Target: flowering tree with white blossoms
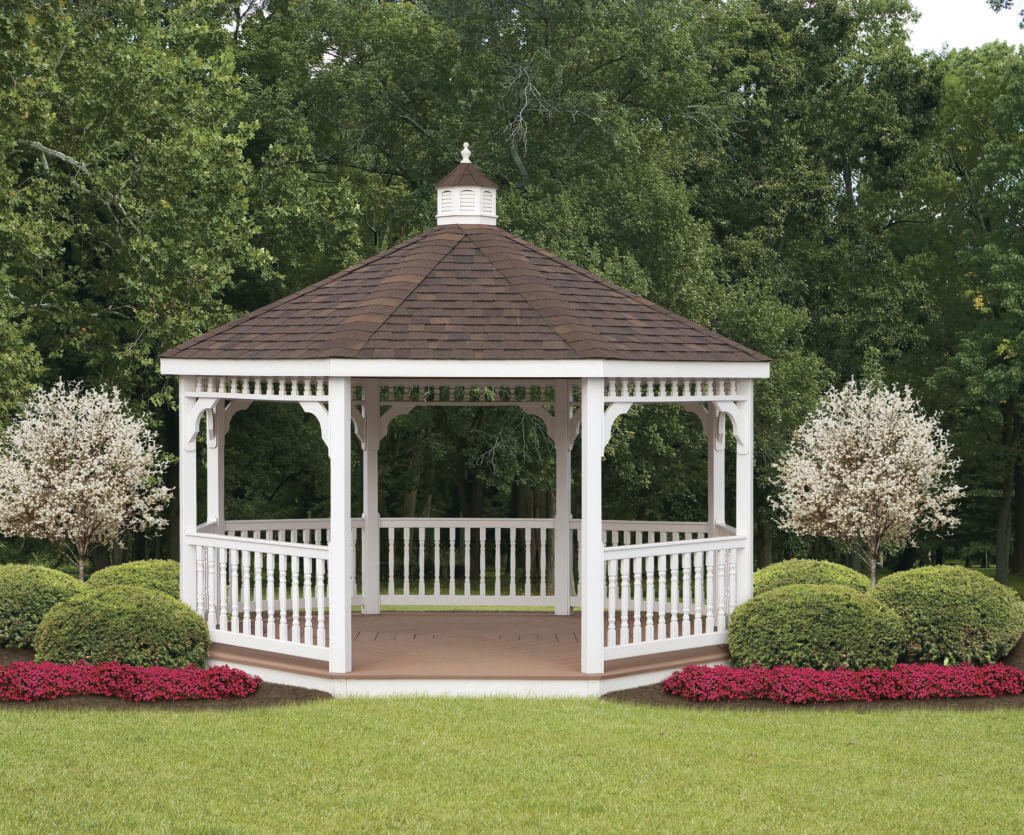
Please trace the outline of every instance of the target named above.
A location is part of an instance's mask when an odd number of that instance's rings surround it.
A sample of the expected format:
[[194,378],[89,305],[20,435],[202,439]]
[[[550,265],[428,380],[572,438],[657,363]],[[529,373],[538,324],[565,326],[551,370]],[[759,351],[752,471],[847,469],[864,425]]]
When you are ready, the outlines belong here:
[[10,536],[28,536],[51,542],[77,565],[79,578],[84,579],[87,558],[99,546],[113,547],[128,533],[162,528],[166,523],[160,515],[171,493],[161,482],[166,465],[154,435],[140,419],[131,415],[118,390],[87,390],[79,384],[58,383],[51,389],[34,394],[0,440],[0,533]]
[[829,389],[816,411],[798,429],[789,448],[777,464],[778,495],[771,501],[779,516],[779,526],[798,534],[830,537],[856,549],[869,565],[872,587],[886,554],[914,543],[915,533],[955,527],[958,522],[952,510],[964,491],[953,480],[959,461],[952,457],[951,444],[935,418],[924,413],[908,388],[901,390],[874,384],[860,386],[853,379],[841,390]]

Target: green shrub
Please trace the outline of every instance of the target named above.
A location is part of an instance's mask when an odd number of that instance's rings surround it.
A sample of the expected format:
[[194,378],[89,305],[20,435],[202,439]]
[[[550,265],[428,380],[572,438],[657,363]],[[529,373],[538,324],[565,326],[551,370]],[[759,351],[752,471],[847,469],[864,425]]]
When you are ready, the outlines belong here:
[[136,586],[112,586],[88,591],[53,607],[40,624],[35,646],[37,659],[65,663],[84,660],[96,663],[114,661],[140,666],[178,667],[204,664],[210,641],[205,621],[183,603],[163,593]]
[[840,564],[823,560],[807,559],[790,559],[766,567],[755,572],[753,580],[753,592],[757,595],[778,587],[797,584],[831,584],[844,586],[865,592],[871,588],[868,578],[854,570]]
[[85,589],[85,585],[76,578],[53,569],[36,565],[0,565],[0,647],[25,648],[32,646],[40,623],[46,613],[56,604],[69,598]]
[[798,584],[780,587],[757,596],[736,608],[729,625],[729,646],[733,661],[739,666],[797,666],[821,669],[891,667],[896,663],[904,638],[902,622],[896,613],[869,595],[842,586],[825,584]]
[[89,585],[96,588],[103,587],[132,585],[147,588],[168,594],[175,598],[179,598],[179,563],[172,560],[141,560],[108,567],[94,573],[89,579]]
[[902,655],[905,660],[916,662],[962,663],[987,663],[997,661],[1009,653],[1024,632],[1024,608],[1018,595],[1012,590],[974,570],[958,566],[928,566],[893,574],[879,581],[874,596],[898,613],[905,623],[907,635]]

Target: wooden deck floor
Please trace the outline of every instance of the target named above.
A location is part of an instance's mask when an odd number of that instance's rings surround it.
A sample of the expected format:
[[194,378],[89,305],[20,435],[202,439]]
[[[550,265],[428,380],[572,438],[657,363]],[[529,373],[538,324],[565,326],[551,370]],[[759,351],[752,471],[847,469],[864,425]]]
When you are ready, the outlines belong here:
[[353,672],[344,676],[331,675],[325,662],[214,644],[209,657],[222,663],[250,664],[316,677],[355,679],[585,679],[624,676],[692,664],[713,663],[729,659],[725,647],[713,647],[607,662],[604,676],[584,676],[580,671],[579,615],[559,616],[548,613],[464,612],[386,612],[379,615],[353,614]]

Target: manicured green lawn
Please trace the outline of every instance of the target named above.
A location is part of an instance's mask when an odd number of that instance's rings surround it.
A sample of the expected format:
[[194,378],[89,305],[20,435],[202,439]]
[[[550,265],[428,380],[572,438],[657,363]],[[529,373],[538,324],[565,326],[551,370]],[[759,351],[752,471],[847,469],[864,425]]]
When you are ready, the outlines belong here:
[[1024,805],[1018,779],[1024,748],[1021,710],[1004,709],[976,712],[930,708],[872,712],[845,710],[678,710],[591,701],[384,699],[336,701],[236,711],[61,711],[0,708],[0,831],[292,832],[297,831],[581,831],[1024,832]]

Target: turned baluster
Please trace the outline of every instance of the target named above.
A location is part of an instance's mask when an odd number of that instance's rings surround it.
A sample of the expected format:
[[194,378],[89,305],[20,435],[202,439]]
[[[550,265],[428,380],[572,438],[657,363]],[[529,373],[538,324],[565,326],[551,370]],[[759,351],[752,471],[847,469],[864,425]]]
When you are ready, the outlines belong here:
[[303,620],[304,628],[303,642],[311,645],[313,638],[312,603],[312,593],[311,560],[309,557],[301,557],[300,560],[302,572],[303,588],[303,604],[304,616]]
[[267,590],[267,637],[276,639],[278,636],[278,630],[279,618],[275,618],[276,588],[276,572],[277,566],[276,555],[268,553],[266,556],[267,564],[266,576]]
[[644,634],[646,642],[654,640],[655,634],[655,584],[656,562],[655,557],[650,556],[645,559],[646,599],[646,608],[644,626]]
[[633,588],[634,606],[633,629],[633,643],[641,643],[643,639],[643,557],[637,557],[632,560],[633,564]]
[[540,570],[539,585],[539,593],[542,597],[547,594],[547,573],[548,551],[547,543],[548,539],[548,529],[542,526],[539,530],[540,543],[539,541],[539,566]]
[[255,595],[254,608],[254,634],[261,638],[265,636],[264,630],[263,609],[263,576],[262,567],[264,556],[262,552],[253,552],[254,568],[254,574],[253,583]]
[[616,612],[617,602],[616,598],[617,564],[617,560],[611,560],[606,563],[607,571],[608,592],[607,601],[607,629],[606,646],[616,646]]
[[436,527],[432,528],[433,536],[434,572],[433,593],[436,598],[440,595],[440,575],[441,571],[440,548],[440,528]]
[[670,624],[668,637],[674,638],[679,637],[679,610],[678,606],[679,598],[679,554],[669,554],[670,572]]
[[448,529],[449,537],[449,578],[448,595],[454,595],[457,589],[456,580],[456,560],[455,553],[456,549],[457,529],[450,526]]
[[619,561],[621,584],[621,614],[619,626],[619,644],[630,644],[630,632],[629,628],[630,618],[630,596],[631,588],[630,559],[626,558]]
[[658,565],[658,609],[659,613],[658,626],[656,633],[657,638],[664,639],[668,637],[667,604],[666,598],[667,592],[668,555],[663,554],[657,557]]
[[300,589],[299,564],[296,555],[291,555],[285,558],[290,567],[291,593],[291,619],[289,636],[289,640],[298,643],[301,638],[300,607],[299,594]]
[[533,545],[533,528],[528,526],[525,530],[524,564],[525,570],[525,578],[524,595],[528,596],[532,595],[533,588],[532,581]]
[[691,607],[692,596],[691,591],[691,569],[692,555],[688,553],[681,554],[683,575],[682,578],[682,622],[683,636],[689,636],[693,634],[693,623],[691,619],[692,608]]
[[217,568],[219,575],[218,613],[217,624],[219,630],[226,631],[228,627],[228,609],[227,600],[228,596],[227,557],[226,549],[217,548]]
[[715,551],[716,575],[716,601],[717,605],[716,630],[720,632],[724,631],[726,626],[726,598],[725,593],[726,573],[726,551],[722,550]]
[[237,632],[241,632],[239,621],[239,590],[238,586],[239,580],[239,551],[235,549],[228,550],[230,562],[230,589],[231,611],[231,619],[229,627],[231,631]]
[[694,592],[694,620],[695,634],[703,635],[705,631],[704,617],[705,605],[703,586],[706,557],[705,552],[696,552],[694,556],[693,576]]
[[497,579],[500,575],[502,558],[501,548],[504,537],[504,528],[495,526],[492,530],[492,554],[494,573],[491,595],[497,596],[501,596],[501,586]]
[[518,542],[518,528],[514,527],[510,529],[510,552],[509,575],[509,596],[514,597],[517,593],[518,586],[516,553]]
[[419,527],[417,538],[417,565],[419,577],[418,588],[418,593],[421,598],[425,596],[425,566],[427,554],[425,535],[425,527]]
[[395,593],[395,528],[384,529],[387,541],[388,557],[388,594],[393,596]]
[[326,620],[325,607],[326,589],[325,576],[327,565],[326,560],[316,559],[314,561],[316,592],[316,646],[326,646]]

